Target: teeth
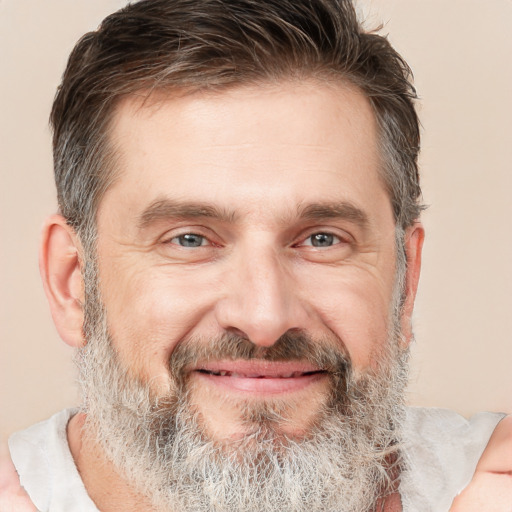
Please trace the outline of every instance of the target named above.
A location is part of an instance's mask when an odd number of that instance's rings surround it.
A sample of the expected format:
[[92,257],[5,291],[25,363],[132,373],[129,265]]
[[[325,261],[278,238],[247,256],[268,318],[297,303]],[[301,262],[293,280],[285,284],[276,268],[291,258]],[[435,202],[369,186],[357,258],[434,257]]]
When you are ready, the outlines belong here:
[[224,370],[220,370],[218,371],[209,371],[210,375],[221,376],[227,376],[235,378],[261,378],[259,379],[266,378],[297,378],[306,375],[308,375],[312,372],[306,372],[306,373],[298,371],[292,372],[286,374],[271,376],[267,375],[255,374],[242,374]]

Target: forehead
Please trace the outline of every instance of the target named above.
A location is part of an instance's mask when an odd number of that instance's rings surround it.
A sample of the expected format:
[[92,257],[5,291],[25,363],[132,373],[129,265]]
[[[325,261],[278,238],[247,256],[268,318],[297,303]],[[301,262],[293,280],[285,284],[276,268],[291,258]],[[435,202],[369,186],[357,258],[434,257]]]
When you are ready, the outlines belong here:
[[119,177],[103,199],[102,204],[112,200],[125,207],[131,201],[130,211],[142,211],[149,202],[168,196],[179,200],[229,203],[233,210],[260,215],[274,210],[279,213],[312,203],[329,201],[372,202],[379,195],[379,201],[366,207],[390,209],[389,201],[380,178],[380,163],[375,116],[367,98],[351,85],[288,82],[269,85],[236,87],[223,92],[176,95],[155,94],[149,97],[130,97],[121,102],[114,117],[110,137],[118,157]]

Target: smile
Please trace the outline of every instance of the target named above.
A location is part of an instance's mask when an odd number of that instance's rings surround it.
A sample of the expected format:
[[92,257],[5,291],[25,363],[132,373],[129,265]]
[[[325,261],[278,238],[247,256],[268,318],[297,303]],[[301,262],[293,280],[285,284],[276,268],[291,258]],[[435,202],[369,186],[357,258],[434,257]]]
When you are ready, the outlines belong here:
[[215,371],[203,370],[199,370],[199,372],[211,375],[220,376],[226,376],[234,378],[255,378],[259,379],[278,378],[282,379],[291,378],[296,378],[314,374],[317,373],[322,373],[317,371],[307,372],[293,372],[289,374],[272,376],[267,375],[255,374],[243,374],[230,371],[222,370],[217,372]]
[[260,394],[276,394],[293,392],[302,390],[327,376],[327,372],[308,363],[294,362],[241,361],[226,361],[222,362],[211,362],[200,366],[194,369],[193,373],[204,382],[214,386],[220,386],[225,391]]

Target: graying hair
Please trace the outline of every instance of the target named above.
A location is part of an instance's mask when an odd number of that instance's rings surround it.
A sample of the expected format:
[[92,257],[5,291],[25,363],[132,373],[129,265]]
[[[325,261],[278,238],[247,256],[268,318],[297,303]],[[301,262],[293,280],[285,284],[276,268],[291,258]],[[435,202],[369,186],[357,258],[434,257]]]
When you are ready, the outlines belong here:
[[417,161],[420,140],[418,119],[414,106],[416,95],[409,66],[384,37],[364,30],[357,17],[351,0],[143,0],[129,5],[106,18],[96,31],[87,33],[77,44],[71,54],[53,105],[51,118],[54,134],[54,166],[60,211],[83,240],[92,239],[95,232],[96,211],[104,193],[116,178],[115,149],[109,143],[109,127],[118,102],[127,95],[163,90],[172,93],[223,89],[243,84],[277,83],[282,80],[312,78],[337,83],[351,83],[360,89],[369,100],[375,114],[379,130],[383,181],[389,194],[397,225],[406,228],[418,218],[421,210]]

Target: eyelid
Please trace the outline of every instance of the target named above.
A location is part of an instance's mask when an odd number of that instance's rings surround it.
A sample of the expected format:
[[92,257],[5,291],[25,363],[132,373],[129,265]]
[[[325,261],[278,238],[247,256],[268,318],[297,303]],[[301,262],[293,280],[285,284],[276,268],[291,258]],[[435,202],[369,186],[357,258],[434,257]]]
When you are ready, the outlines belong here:
[[[219,237],[210,229],[203,226],[197,226],[185,225],[187,226],[177,227],[168,231],[160,237],[160,243],[169,244],[175,239],[185,235],[195,235],[203,238],[207,240],[209,244],[198,246],[198,248],[201,247],[217,246],[221,245]],[[181,247],[179,244],[171,243],[177,247]]]
[[[212,245],[211,241],[206,237],[197,233],[185,233],[173,237],[167,242],[180,247],[191,248],[196,248],[210,246]],[[174,240],[178,240],[183,237],[188,236],[186,235],[190,235],[198,238],[201,239],[201,244],[196,246],[188,246],[173,242]]]
[[[306,245],[305,242],[313,236],[317,234],[325,234],[330,235],[339,239],[339,242],[335,243],[332,247],[339,245],[346,244],[353,244],[355,241],[353,237],[348,233],[344,230],[332,228],[322,228],[321,226],[309,229],[300,236],[299,241],[293,244],[293,246],[298,247],[308,247],[313,246],[310,244]],[[316,250],[320,248],[315,247]]]
[[[314,233],[311,235],[305,238],[301,244],[301,246],[312,247],[316,249],[320,249],[329,248],[341,244],[339,243],[343,243],[341,238],[331,233],[323,232],[317,232],[319,233]],[[330,246],[320,247],[322,246],[316,246],[313,244],[311,239],[318,234],[332,236],[333,240],[333,244]],[[312,242],[310,243],[305,243],[307,242]]]

